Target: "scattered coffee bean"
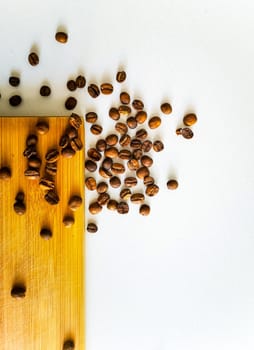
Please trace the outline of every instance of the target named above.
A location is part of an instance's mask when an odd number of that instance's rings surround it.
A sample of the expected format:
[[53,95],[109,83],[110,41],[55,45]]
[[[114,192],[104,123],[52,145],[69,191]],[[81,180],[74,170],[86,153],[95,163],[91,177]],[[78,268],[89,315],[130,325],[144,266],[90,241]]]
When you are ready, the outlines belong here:
[[11,171],[9,167],[3,167],[1,168],[0,169],[0,179],[2,180],[6,180],[10,178],[11,178]]
[[123,104],[129,104],[130,102],[130,95],[126,92],[121,92],[120,97],[120,102]]
[[86,80],[84,76],[80,75],[76,78],[76,86],[79,88],[84,88],[86,84]]
[[163,150],[164,148],[164,144],[161,142],[163,141],[157,140],[155,141],[154,141],[153,145],[153,149],[155,152],[159,152]]
[[72,110],[76,107],[77,103],[77,102],[76,98],[72,97],[68,97],[66,101],[65,102],[65,108],[68,110]]
[[143,182],[145,186],[151,185],[155,184],[153,183],[155,182],[153,177],[149,176],[145,176],[143,180]]
[[72,79],[68,81],[67,81],[66,85],[68,90],[73,91],[75,91],[77,88],[76,82]]
[[74,151],[79,151],[83,149],[83,144],[80,138],[76,137],[74,138],[70,141],[70,145]]
[[181,133],[183,137],[187,139],[191,139],[194,135],[192,130],[191,129],[186,127],[187,128],[183,128]]
[[69,199],[68,206],[72,211],[76,211],[82,204],[82,199],[81,197],[77,195],[74,195]]
[[109,115],[111,119],[115,120],[119,120],[120,118],[120,114],[117,108],[112,107],[109,111]]
[[135,204],[139,204],[143,203],[145,198],[144,194],[140,193],[136,193],[132,194],[130,198],[131,202]]
[[86,122],[91,123],[92,123],[92,124],[96,122],[98,118],[97,113],[93,112],[88,112],[87,114],[86,112],[85,118]]
[[109,171],[111,170],[108,170],[102,167],[100,167],[99,170],[99,174],[104,178],[110,178],[112,175],[113,174]]
[[132,170],[136,171],[140,166],[140,164],[138,160],[134,158],[130,159],[127,163],[127,165],[130,170]]
[[39,168],[41,165],[41,159],[35,156],[31,156],[33,157],[28,158],[28,166],[34,168]]
[[74,113],[72,113],[69,118],[69,124],[76,129],[79,129],[81,127],[82,123],[82,119],[78,114]]
[[97,124],[93,124],[90,128],[91,133],[95,135],[97,135],[101,134],[103,130],[102,126],[101,126]]
[[39,57],[35,52],[31,52],[28,57],[28,59],[29,63],[33,66],[35,66],[39,64]]
[[138,111],[135,117],[136,120],[138,124],[142,124],[146,121],[147,117],[147,113],[144,111]]
[[145,166],[144,166],[140,167],[140,168],[136,170],[136,174],[139,179],[145,179],[143,178],[150,175],[149,169]]
[[139,129],[136,133],[136,138],[143,140],[145,140],[147,138],[148,134],[146,130],[144,129]]
[[132,154],[131,151],[130,151],[127,149],[121,149],[119,152],[118,156],[120,159],[127,160],[131,159]]
[[16,196],[15,199],[15,200],[19,202],[23,202],[25,197],[25,195],[23,191],[19,191]]
[[56,42],[57,41],[60,43],[66,43],[68,41],[68,37],[67,33],[63,32],[57,32],[55,35]]
[[105,192],[100,194],[99,195],[97,199],[97,201],[101,206],[106,205],[110,198],[109,194]]
[[66,340],[63,345],[63,350],[74,350],[75,346],[74,341],[70,339],[68,340]]
[[43,239],[48,240],[52,238],[52,231],[46,228],[42,228],[40,232],[40,235]]
[[71,228],[69,227],[73,226],[74,222],[75,221],[73,217],[69,215],[65,215],[67,216],[64,216],[63,221],[63,223],[66,228]]
[[11,295],[13,298],[20,299],[25,297],[26,293],[26,289],[25,285],[21,284],[16,284],[12,287],[11,291]]
[[188,113],[190,114],[185,115],[183,119],[183,121],[184,125],[188,126],[192,126],[193,125],[197,122],[197,118],[196,114],[192,113]]
[[37,154],[37,152],[35,146],[29,146],[24,150],[23,155],[28,158],[29,158],[33,156],[36,156]]
[[160,108],[161,108],[162,113],[166,114],[170,114],[172,112],[172,108],[170,104],[168,103],[163,103]]
[[109,83],[103,83],[102,85],[101,83],[100,90],[101,88],[101,93],[107,95],[111,94],[113,91],[113,85]]
[[120,116],[127,117],[131,114],[131,108],[129,106],[125,105],[120,105],[118,109]]
[[37,144],[38,139],[36,135],[32,134],[31,134],[27,137],[26,141],[26,145],[29,146],[27,147],[34,146]]
[[88,223],[87,228],[87,232],[92,233],[96,233],[98,230],[98,228],[96,224],[94,223]]
[[178,184],[177,180],[173,179],[169,180],[168,180],[167,184],[167,188],[170,190],[174,190],[178,188]]
[[119,202],[117,206],[117,212],[120,214],[127,214],[129,211],[129,207],[128,203],[124,202]]
[[47,202],[52,205],[54,205],[58,204],[60,199],[59,198],[59,197],[55,191],[56,190],[49,190],[45,195],[44,197]]
[[85,180],[85,184],[88,190],[93,191],[96,189],[96,180],[92,177],[87,177]]
[[53,180],[49,179],[44,177],[45,178],[41,178],[39,183],[40,187],[42,190],[46,190],[47,191],[55,188],[55,184]]
[[108,135],[105,139],[105,140],[107,144],[107,145],[111,146],[115,146],[117,144],[118,140],[118,136],[114,134],[112,134]]
[[10,97],[9,100],[9,104],[13,107],[19,106],[21,104],[22,100],[21,96],[17,95],[14,95]]
[[125,186],[129,188],[134,187],[137,185],[137,179],[135,177],[129,176],[130,177],[126,177],[124,180],[124,182]]
[[117,82],[121,83],[125,81],[126,79],[126,72],[124,71],[119,71],[118,73],[117,71],[116,78]]
[[131,116],[127,118],[126,122],[127,126],[131,129],[135,129],[136,128],[138,124],[136,118],[132,116]]
[[134,100],[133,100],[132,104],[133,108],[140,111],[143,110],[144,106],[143,102],[140,100],[136,99]]
[[57,163],[55,162],[53,163],[46,163],[45,166],[45,172],[50,175],[53,176],[55,176],[57,172]]
[[53,149],[49,150],[46,154],[45,158],[48,164],[49,163],[53,163],[57,161],[59,159],[60,155],[59,151],[56,149]]
[[112,146],[110,147],[108,147],[104,152],[105,157],[108,157],[113,159],[114,158],[118,157],[118,149],[116,147]]
[[36,168],[29,168],[25,170],[24,173],[25,177],[31,180],[35,180],[39,179],[40,175],[40,173],[38,169]]
[[117,163],[113,163],[111,167],[112,174],[116,175],[121,174],[123,174],[125,171],[125,166],[123,164],[119,163],[115,162]]
[[146,204],[142,204],[140,207],[139,212],[142,216],[146,216],[150,214],[150,207]]
[[125,188],[121,190],[120,193],[120,198],[124,200],[128,200],[131,196],[131,190],[129,188]]
[[138,159],[136,160],[140,160],[143,154],[143,151],[140,149],[134,149],[134,151],[132,153],[133,158]]
[[112,199],[110,199],[107,204],[107,209],[114,211],[117,209],[118,202],[116,200]]
[[154,196],[155,195],[159,192],[159,187],[155,184],[151,184],[153,185],[148,185],[146,189],[146,195],[150,196]]
[[142,144],[141,140],[137,139],[133,138],[135,139],[132,139],[130,143],[130,147],[134,149],[141,149],[142,145]]
[[90,84],[88,87],[88,91],[89,95],[93,98],[97,98],[100,94],[100,92],[99,87],[95,84]]
[[142,147],[143,152],[148,152],[152,149],[153,145],[151,141],[150,140],[146,140],[144,141],[143,141],[142,145],[141,149]]
[[112,158],[108,157],[107,157],[103,160],[102,165],[102,167],[107,170],[110,170],[113,163],[113,162]]
[[21,216],[22,215],[24,215],[26,211],[26,207],[24,203],[22,202],[24,201],[17,201],[14,203],[14,207],[13,205],[15,213]]
[[76,137],[78,137],[78,130],[72,126],[68,126],[66,130],[66,134],[67,134],[70,140]]
[[120,178],[116,176],[112,176],[109,181],[111,186],[111,187],[115,188],[119,188],[121,184],[121,182]]
[[102,182],[98,183],[96,188],[98,193],[101,194],[101,193],[105,193],[108,189],[108,184],[105,182]]
[[123,135],[127,133],[128,129],[127,125],[126,124],[121,122],[117,122],[115,125],[115,129],[119,134]]
[[20,78],[16,76],[10,76],[9,79],[9,84],[14,87],[15,87],[19,86],[20,82]]
[[129,145],[131,141],[131,137],[127,134],[124,135],[123,134],[119,140],[119,144],[124,147],[128,146]]
[[95,147],[97,151],[102,152],[104,152],[107,146],[106,141],[103,139],[99,139],[96,143]]
[[87,152],[87,156],[92,159],[92,160],[97,162],[98,161],[100,160],[102,156],[101,155],[101,154],[97,149],[92,147],[93,148],[89,148]]
[[146,155],[145,155],[141,157],[141,163],[142,165],[147,167],[151,167],[153,163],[153,159],[150,157]]
[[85,161],[85,168],[90,172],[95,172],[97,170],[97,166],[96,162],[93,161],[89,159]]
[[42,135],[46,135],[44,134],[48,133],[49,129],[49,125],[47,121],[44,121],[40,120],[42,121],[38,121],[36,125],[36,129],[39,134]]
[[100,211],[101,213],[102,207],[97,201],[95,202],[90,203],[89,208],[88,208],[90,213],[93,215],[95,215],[99,213]]
[[42,86],[41,86],[40,90],[40,94],[42,97],[46,97],[50,96],[51,92],[51,90],[49,86],[45,85],[44,85]]
[[148,122],[149,127],[152,129],[154,129],[158,128],[161,124],[161,118],[157,116],[155,116],[151,118],[150,119]]

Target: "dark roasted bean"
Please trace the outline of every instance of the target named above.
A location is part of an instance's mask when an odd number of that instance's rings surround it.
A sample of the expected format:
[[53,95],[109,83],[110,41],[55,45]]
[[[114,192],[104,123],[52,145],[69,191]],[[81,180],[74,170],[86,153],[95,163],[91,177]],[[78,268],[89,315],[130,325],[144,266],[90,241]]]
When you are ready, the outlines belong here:
[[146,140],[144,141],[143,141],[142,145],[141,149],[142,147],[143,152],[149,152],[151,149],[153,145],[151,141],[150,140]]
[[118,155],[119,158],[124,160],[128,160],[131,159],[131,151],[130,151],[127,149],[121,149]]
[[40,232],[40,235],[43,239],[48,240],[52,238],[52,231],[46,228],[42,228]]
[[28,60],[31,65],[34,66],[38,65],[39,61],[39,55],[38,57],[37,53],[33,52],[31,52],[28,57]]
[[36,135],[32,134],[31,134],[27,137],[26,142],[26,144],[29,148],[29,146],[33,146],[37,144],[38,139]]
[[143,110],[144,106],[143,102],[140,100],[137,99],[133,100],[132,104],[133,108],[140,111],[141,110]]
[[137,139],[132,139],[130,143],[130,147],[134,149],[141,149],[142,145],[142,144],[141,140]]
[[26,211],[26,207],[24,203],[21,201],[17,201],[16,203],[15,201],[13,208],[14,206],[14,210],[16,214],[20,215],[24,215]]
[[137,126],[137,122],[135,117],[131,116],[132,117],[128,117],[126,121],[127,124],[130,129],[135,129]]
[[78,130],[72,126],[68,126],[66,130],[66,134],[68,135],[69,139],[74,139],[72,138],[78,137]]
[[120,96],[120,100],[122,104],[129,104],[130,102],[130,95],[126,92],[121,92]]
[[99,173],[102,177],[106,178],[110,178],[112,175],[113,174],[109,171],[111,170],[108,170],[102,167],[99,168]]
[[68,202],[68,206],[72,211],[76,211],[82,204],[82,199],[81,197],[77,195],[73,195],[73,197],[72,195]]
[[21,96],[17,95],[14,95],[9,98],[9,103],[12,107],[16,107],[21,104],[22,100]]
[[95,172],[97,170],[97,166],[96,162],[93,161],[89,159],[85,161],[85,167],[88,171],[93,172]]
[[159,152],[163,150],[164,148],[164,144],[161,142],[163,141],[157,140],[155,141],[154,141],[153,145],[153,149],[155,152]]
[[65,102],[65,107],[67,110],[71,110],[75,108],[77,104],[77,102],[76,98],[72,97],[68,97],[66,101]]
[[95,135],[97,135],[101,134],[103,130],[102,126],[101,126],[97,124],[93,124],[90,128],[91,133]]
[[75,221],[73,217],[69,215],[65,215],[63,219],[63,223],[66,228],[70,228],[72,225],[73,227],[73,225]]
[[69,141],[69,136],[67,134],[63,134],[65,135],[62,135],[59,142],[59,146],[62,148],[65,148],[68,144],[70,140]]
[[97,201],[95,202],[90,203],[89,208],[88,208],[90,213],[94,215],[98,214],[100,211],[101,213],[102,207]]
[[130,144],[131,140],[131,139],[130,135],[126,134],[124,135],[122,135],[119,141],[119,144],[124,147],[128,146]]
[[120,214],[127,214],[129,211],[129,207],[128,203],[124,202],[119,202],[117,206],[117,212]]
[[35,146],[29,146],[24,150],[23,155],[28,158],[29,158],[33,156],[36,156],[37,154],[37,152]]
[[141,157],[141,164],[144,166],[148,167],[152,166],[153,162],[153,159],[150,157],[146,155],[145,155]]
[[121,190],[120,193],[120,198],[124,200],[128,200],[131,196],[131,190],[129,188],[125,188]]
[[49,163],[53,163],[57,161],[59,159],[60,155],[59,151],[56,149],[53,149],[49,150],[46,154],[45,158],[48,164]]
[[78,114],[74,113],[72,113],[69,118],[69,124],[76,129],[79,129],[81,127],[82,123],[82,119]]
[[14,87],[15,87],[19,86],[20,82],[20,78],[16,76],[10,76],[9,79],[9,84]]
[[143,178],[143,182],[145,186],[151,185],[154,184],[154,178],[150,176],[146,176]]
[[44,85],[42,86],[41,86],[40,90],[40,94],[42,97],[46,97],[50,96],[51,92],[51,90],[49,86],[45,85]]
[[45,120],[41,120],[37,122],[36,127],[37,132],[41,135],[44,135],[48,133],[49,129],[49,125],[47,121]]
[[187,139],[191,139],[194,135],[192,130],[191,129],[186,127],[187,128],[184,128],[182,129],[182,133],[181,133],[183,137]]
[[97,98],[100,94],[100,92],[99,87],[95,84],[90,84],[88,87],[88,91],[89,95],[93,98]]
[[86,122],[90,123],[94,123],[96,122],[98,118],[97,113],[93,112],[88,112],[87,114],[86,112],[85,118]]
[[133,158],[138,159],[136,160],[140,160],[143,154],[143,151],[140,149],[134,149],[134,151],[132,153]]
[[120,105],[118,109],[120,116],[127,117],[131,114],[131,108],[129,106],[125,105]]
[[146,216],[149,215],[150,211],[150,206],[146,204],[142,204],[140,207],[139,212],[142,216]]
[[76,82],[72,79],[68,81],[67,82],[66,87],[67,85],[68,90],[73,91],[75,91],[77,88]]
[[100,194],[99,195],[97,199],[97,201],[101,206],[106,205],[110,198],[109,194],[105,192]]
[[171,190],[174,190],[178,188],[178,184],[177,180],[173,179],[169,180],[168,180],[167,184],[167,188]]
[[98,193],[101,194],[101,193],[105,193],[108,189],[108,184],[105,182],[102,182],[98,183],[96,188]]
[[97,162],[98,161],[100,160],[102,156],[101,156],[100,152],[95,149],[97,148],[92,148],[94,147],[90,148],[89,148],[87,152],[87,156],[92,159],[92,160]]
[[136,174],[138,178],[143,179],[145,179],[143,178],[150,175],[149,169],[145,166],[143,166],[136,170]]
[[112,174],[117,175],[119,174],[123,174],[125,172],[125,168],[123,164],[119,163],[113,163],[111,167]]
[[39,168],[41,165],[41,159],[35,156],[31,156],[33,157],[28,158],[28,166],[34,168]]
[[13,298],[20,299],[25,297],[26,293],[26,289],[25,285],[21,284],[16,284],[12,287],[11,291],[11,295]]
[[25,177],[26,177],[31,180],[35,180],[39,178],[40,177],[40,173],[38,169],[37,168],[33,168],[31,167],[27,169],[24,172]]
[[51,189],[54,189],[55,188],[55,184],[53,180],[46,178],[41,178],[39,184],[41,189],[43,190],[47,190],[47,191]]
[[52,205],[55,205],[59,203],[59,197],[55,191],[56,190],[49,190],[45,195],[44,197],[47,202]]
[[101,152],[105,151],[105,150],[107,146],[106,141],[103,139],[99,139],[96,143],[95,147],[97,151]]
[[69,339],[65,341],[63,345],[63,349],[61,350],[74,350],[75,348],[75,344],[73,340],[71,339]]
[[110,170],[113,163],[113,162],[112,158],[108,157],[107,157],[103,160],[102,165],[102,167],[107,170]]
[[25,195],[23,191],[19,191],[16,196],[15,199],[15,200],[19,202],[23,202],[25,197]]
[[54,163],[46,163],[45,168],[46,173],[52,176],[55,176],[57,172],[57,164],[56,162]]
[[112,176],[109,181],[111,186],[111,187],[116,188],[120,187],[121,183],[121,182],[120,178],[116,176]]
[[73,157],[76,153],[76,152],[69,144],[68,146],[64,148],[61,150],[61,154],[64,158],[69,159]]
[[83,144],[80,138],[78,137],[73,138],[70,142],[70,144],[71,146],[74,151],[78,151],[82,150],[83,146]]
[[136,134],[136,138],[143,140],[145,140],[147,138],[148,134],[146,130],[145,129],[141,129],[137,131]]
[[84,76],[80,75],[76,78],[76,84],[78,88],[84,88],[86,84],[86,80]]
[[96,224],[94,223],[88,223],[87,228],[87,232],[92,233],[96,233],[98,230],[98,228]]
[[0,179],[2,180],[6,180],[10,178],[11,178],[11,171],[9,167],[3,167],[1,168],[0,169]]

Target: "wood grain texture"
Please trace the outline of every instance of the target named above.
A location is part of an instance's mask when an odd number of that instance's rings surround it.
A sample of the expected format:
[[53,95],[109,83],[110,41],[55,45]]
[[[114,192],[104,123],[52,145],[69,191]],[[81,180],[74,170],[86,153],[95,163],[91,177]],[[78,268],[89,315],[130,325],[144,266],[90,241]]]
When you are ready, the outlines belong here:
[[[67,204],[71,194],[79,194],[84,200],[84,152],[80,151],[71,159],[59,158],[56,179],[56,187],[61,201],[53,207],[44,200],[44,193],[39,187],[39,180],[29,180],[23,175],[27,165],[27,160],[22,154],[25,148],[25,141],[29,133],[35,133],[36,117],[0,117],[0,166],[10,166],[13,176],[8,180],[0,181],[0,317],[0,338],[1,348],[5,350],[21,349],[26,350],[53,350],[62,349],[64,341],[70,338],[75,341],[75,349],[84,350],[84,284],[83,280],[84,264],[84,203],[75,213],[69,210]],[[41,168],[41,176],[44,172],[45,154],[50,148],[57,147],[60,137],[68,124],[68,117],[52,117],[46,118],[49,123],[50,129],[46,135],[38,135],[38,153],[43,161]],[[16,193],[21,190],[25,193],[25,202],[27,209],[25,215],[19,217],[13,210]],[[21,282],[26,285],[26,296],[22,299],[16,299],[11,297],[10,293],[13,283]],[[62,222],[64,215],[72,213],[75,218],[75,224],[70,228],[65,228]],[[53,235],[50,240],[45,240],[40,237],[40,231],[43,226],[52,229]],[[84,132],[82,126],[79,131],[80,138],[84,141]]]

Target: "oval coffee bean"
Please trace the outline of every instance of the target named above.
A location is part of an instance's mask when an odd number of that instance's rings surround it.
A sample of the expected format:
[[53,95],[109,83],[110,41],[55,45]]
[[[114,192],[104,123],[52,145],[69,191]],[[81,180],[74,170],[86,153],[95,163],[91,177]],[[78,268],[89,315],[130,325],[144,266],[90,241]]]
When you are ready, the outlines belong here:
[[125,186],[129,188],[134,187],[137,185],[137,179],[135,177],[129,176],[130,177],[126,177],[124,180],[124,182]]
[[89,149],[88,148],[87,155],[88,157],[92,159],[92,160],[97,162],[98,161],[100,160],[102,156],[101,156],[100,152],[95,149],[97,148],[93,148],[93,147]]
[[28,158],[33,157],[31,156],[36,156],[37,154],[37,152],[35,146],[33,145],[34,146],[29,146],[24,150],[23,155]]
[[85,184],[88,190],[92,191],[96,189],[96,181],[93,177],[89,177],[85,179]]
[[12,297],[17,299],[24,298],[26,294],[26,287],[22,284],[16,284],[12,287],[11,291],[11,295]]
[[120,214],[127,214],[129,211],[129,205],[125,202],[119,202],[117,206],[117,212]]
[[26,144],[29,148],[29,146],[33,146],[37,144],[38,138],[36,135],[32,134],[31,134],[27,137],[26,142]]
[[33,156],[29,158],[28,161],[28,166],[34,168],[39,168],[41,164],[41,159],[35,156]]
[[120,105],[118,109],[120,116],[127,117],[131,114],[131,108],[129,106],[125,105]]
[[75,108],[77,104],[77,102],[76,98],[72,97],[69,97],[65,102],[65,107],[67,110],[71,110]]
[[145,155],[141,157],[141,164],[144,166],[148,167],[152,166],[153,162],[153,159],[150,157],[146,155]]
[[43,177],[45,178],[41,178],[39,184],[39,185],[42,190],[46,190],[47,191],[51,189],[54,189],[55,188],[55,184],[53,180],[47,179],[49,178]]
[[121,83],[125,81],[126,79],[126,72],[124,71],[119,71],[118,73],[117,71],[116,78],[117,82]]
[[145,140],[147,138],[148,134],[146,130],[145,129],[141,129],[137,131],[136,134],[136,138],[143,140]]
[[45,172],[50,175],[55,176],[57,172],[57,162],[53,163],[46,163],[45,168]]
[[60,43],[66,43],[68,41],[68,37],[67,33],[63,32],[57,32],[55,35],[56,42],[57,41]]
[[97,151],[102,152],[104,152],[107,146],[106,141],[103,139],[99,139],[96,143],[95,147]]
[[143,180],[144,185],[146,186],[154,184],[154,182],[155,182],[153,177],[149,176],[145,176]]
[[87,232],[92,233],[96,233],[98,230],[98,228],[96,224],[94,223],[88,223],[87,228]]
[[20,215],[20,216],[25,214],[26,210],[26,208],[25,204],[21,201],[16,201],[18,202],[15,202],[13,207],[16,214]]
[[103,193],[99,194],[98,199],[97,197],[97,201],[101,206],[106,205],[110,198],[109,194],[105,192],[106,193]]
[[67,81],[66,85],[68,90],[73,91],[75,91],[77,88],[76,82],[72,79],[68,81]]
[[101,213],[102,207],[97,201],[95,202],[90,203],[89,208],[88,208],[90,213],[93,215],[95,215],[99,213],[100,211]]
[[97,124],[93,124],[90,128],[91,133],[95,135],[97,135],[101,134],[103,130],[102,126],[101,126]]
[[85,161],[85,168],[90,172],[95,172],[97,169],[97,164],[93,161],[89,159]]
[[132,104],[133,108],[140,111],[141,110],[143,110],[144,106],[143,102],[140,100],[137,99],[133,100]]
[[132,117],[128,117],[126,121],[127,126],[131,129],[135,129],[136,128],[138,124],[136,118],[131,116]]
[[86,84],[86,80],[84,76],[80,75],[76,78],[76,86],[79,88],[84,88]]
[[101,93],[107,95],[111,94],[113,91],[113,85],[109,83],[103,83],[102,85],[101,83],[100,90],[101,88]]
[[89,95],[93,98],[97,98],[100,94],[100,92],[99,87],[95,84],[90,84],[88,87],[88,91]]
[[10,76],[9,79],[9,84],[14,87],[15,87],[19,86],[20,82],[20,78],[16,76]]
[[145,166],[143,166],[136,170],[136,174],[138,178],[143,179],[145,179],[143,178],[150,175],[149,169]]
[[50,150],[46,153],[46,154],[45,158],[48,163],[52,163],[56,162],[59,158],[60,154],[58,150],[56,149],[52,149]]
[[130,143],[130,147],[134,149],[141,149],[142,145],[142,144],[141,140],[137,139],[132,139]]
[[142,124],[146,121],[147,117],[147,113],[144,111],[140,111],[136,114],[135,118],[138,124]]
[[17,202],[23,202],[25,197],[24,192],[20,191],[19,191],[16,196],[15,199]]
[[130,95],[126,92],[121,92],[120,97],[120,102],[123,104],[129,104],[130,102]]
[[170,114],[172,112],[172,108],[170,104],[168,103],[163,103],[160,108],[161,108],[162,113],[166,114]]
[[111,186],[111,187],[116,188],[120,187],[121,183],[121,179],[120,181],[119,177],[115,176],[112,176],[109,181]]
[[142,216],[146,216],[150,214],[150,209],[149,205],[146,204],[142,204],[140,207],[139,212]]
[[153,145],[153,149],[155,152],[159,152],[163,150],[164,148],[164,144],[161,142],[163,141],[157,140],[155,141],[154,141]]
[[112,146],[108,148],[107,148],[104,153],[105,157],[108,157],[113,159],[114,158],[118,157],[118,149],[116,147]]
[[155,116],[151,118],[148,122],[148,124],[151,129],[155,129],[159,127],[161,123],[161,118],[157,116]]
[[26,169],[24,172],[25,177],[26,177],[31,180],[36,180],[40,177],[40,173],[38,169],[36,168],[31,168],[33,167]]
[[112,134],[108,135],[105,139],[105,140],[107,144],[107,145],[112,146],[116,145],[118,141],[118,136],[114,134]]
[[61,154],[64,158],[68,159],[72,158],[75,155],[76,151],[70,146],[68,146],[66,147],[61,150]]
[[188,128],[183,128],[182,131],[182,133],[181,133],[183,137],[187,139],[191,139],[194,135],[192,130]]
[[115,125],[115,129],[119,134],[123,135],[127,133],[128,129],[127,125],[126,124],[121,122],[117,122]]
[[72,339],[68,339],[70,340],[67,340],[64,342],[62,350],[74,350],[75,348],[75,344],[73,340]]
[[78,151],[82,150],[83,146],[83,144],[81,140],[82,139],[80,139],[77,137],[73,138],[70,142],[70,144],[72,148],[74,151]]
[[45,195],[44,197],[47,202],[52,205],[54,205],[58,204],[59,200],[59,198],[56,192],[54,191],[56,190],[49,190]]
[[184,125],[188,126],[192,126],[193,125],[197,122],[197,118],[196,114],[192,113],[188,113],[190,114],[185,115],[183,119],[183,121]]
[[49,129],[49,125],[47,121],[45,121],[41,120],[37,122],[36,127],[37,132],[41,135],[44,135],[48,133]]
[[114,175],[121,174],[123,174],[125,171],[125,166],[123,164],[119,163],[113,163],[111,167],[111,170]]
[[69,118],[69,120],[68,120],[70,125],[76,129],[79,129],[81,127],[82,123],[82,119],[78,114],[74,113],[72,113]]
[[102,167],[99,168],[99,173],[102,177],[106,178],[110,178],[112,175],[113,174],[109,171],[111,170],[108,170]]
[[2,167],[0,170],[0,179],[2,180],[6,180],[10,178],[11,178],[11,172],[10,168],[6,167]]
[[31,52],[28,57],[28,60],[31,65],[34,66],[38,65],[39,61],[39,57],[35,52]]
[[120,198],[124,200],[128,200],[131,196],[131,190],[129,188],[125,188],[121,190],[120,193]]
[[48,240],[52,238],[52,231],[46,228],[43,228],[42,230],[41,228],[40,235],[43,239]]
[[155,184],[151,184],[153,185],[148,185],[146,189],[146,195],[150,196],[154,196],[155,195],[159,192],[159,187]]
[[107,209],[108,209],[112,211],[116,210],[117,208],[118,202],[116,200],[112,199],[110,199],[107,204]]
[[145,140],[144,142],[143,140],[142,146],[142,150],[145,152],[149,152],[151,149],[153,145],[151,141],[149,140]]
[[9,103],[12,107],[16,107],[20,105],[22,101],[22,100],[21,96],[17,95],[14,95],[9,98]]
[[118,110],[119,109],[117,109],[113,107],[109,110],[109,115],[111,119],[115,120],[119,120],[120,118],[120,114]]
[[170,190],[174,190],[178,188],[178,184],[177,180],[173,179],[169,180],[168,180],[167,184],[167,188]]
[[139,204],[143,203],[145,198],[144,194],[140,193],[136,193],[132,194],[130,198],[131,202],[135,204]]
[[88,112],[87,114],[86,112],[85,118],[86,122],[90,123],[94,123],[96,122],[98,118],[97,113],[93,112]]
[[40,90],[40,94],[42,97],[46,97],[50,96],[51,92],[51,90],[49,86],[45,85],[44,85],[42,86],[41,86]]
[[129,145],[131,141],[131,137],[127,134],[124,135],[123,134],[119,140],[119,144],[124,147],[128,146]]
[[113,163],[113,162],[112,158],[108,157],[107,157],[103,160],[102,165],[102,167],[107,170],[110,170]]
[[140,160],[143,154],[143,151],[140,149],[134,149],[134,151],[132,153],[133,158],[138,159],[136,160]]
[[82,199],[81,197],[77,195],[73,195],[73,197],[72,195],[68,202],[68,206],[72,211],[76,211],[82,204]]
[[98,183],[96,188],[98,193],[101,194],[101,193],[105,193],[108,189],[108,184],[105,182],[102,182]]
[[124,160],[128,160],[131,159],[131,151],[130,151],[127,149],[121,149],[118,155],[119,158]]
[[128,169],[129,168],[131,170],[132,170],[136,171],[139,167],[140,165],[138,160],[133,158],[131,159],[127,162]]
[[63,219],[63,223],[66,228],[70,228],[72,225],[73,227],[73,225],[75,221],[73,217],[69,215],[65,215]]

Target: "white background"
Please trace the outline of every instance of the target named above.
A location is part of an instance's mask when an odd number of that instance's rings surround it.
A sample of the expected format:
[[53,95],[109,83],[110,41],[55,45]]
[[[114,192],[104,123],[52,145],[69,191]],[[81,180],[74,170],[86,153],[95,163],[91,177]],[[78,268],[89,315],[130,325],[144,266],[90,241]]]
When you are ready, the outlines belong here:
[[[94,219],[98,223],[99,231],[94,235],[87,235],[86,254],[86,340],[87,350],[211,350],[249,350],[254,348],[254,219],[254,164],[253,160],[254,104],[254,5],[253,1],[205,0],[109,1],[42,1],[14,0],[0,2],[0,91],[2,95],[0,106],[0,115],[65,115],[64,100],[70,94],[65,87],[66,80],[84,72],[88,83],[114,82],[115,91],[111,97],[102,96],[94,101],[84,90],[74,93],[80,102],[75,111],[84,114],[91,109],[97,111],[106,136],[114,125],[107,115],[108,108],[118,103],[119,91],[126,90],[134,97],[143,98],[148,114],[159,113],[160,102],[167,100],[173,105],[173,115],[162,116],[162,125],[159,130],[151,132],[152,138],[160,137],[165,142],[165,151],[154,155],[154,165],[151,171],[161,189],[157,196],[148,200],[152,209],[150,217],[141,217],[136,206],[132,206],[129,214],[124,217],[105,210]],[[198,122],[193,128],[195,135],[191,141],[175,136],[175,129],[181,125],[182,117],[189,111],[197,112]],[[68,44],[62,45],[55,41],[54,34],[59,25],[65,27],[69,34]],[[27,62],[27,55],[33,46],[39,50],[41,62],[39,66],[32,68]],[[16,109],[8,107],[8,99],[16,90],[23,95],[24,103]],[[10,73],[20,73],[21,85],[17,90],[7,85]],[[44,99],[38,95],[39,87],[46,81],[52,88],[51,98]],[[118,68],[125,68],[129,77],[120,87],[114,80]],[[179,190],[171,192],[166,189],[166,182],[171,176],[179,180]],[[95,138],[90,136],[87,126],[87,146],[93,145]],[[96,195],[87,193],[87,201],[92,200]]]

